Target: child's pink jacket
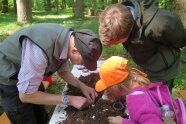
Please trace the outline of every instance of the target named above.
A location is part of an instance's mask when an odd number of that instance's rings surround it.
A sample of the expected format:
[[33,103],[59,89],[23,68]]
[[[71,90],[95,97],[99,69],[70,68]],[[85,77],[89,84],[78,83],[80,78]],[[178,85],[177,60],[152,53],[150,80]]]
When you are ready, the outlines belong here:
[[[123,120],[122,124],[163,124],[162,120],[161,119],[161,112],[160,108],[156,106],[156,105],[152,100],[150,96],[147,91],[147,89],[141,87],[137,87],[133,89],[131,93],[127,95],[126,100],[128,112],[130,116],[130,119],[123,119]],[[158,85],[162,83],[159,82],[158,83],[154,83],[150,84],[149,89],[151,93],[158,102],[160,102],[158,99],[157,92],[153,87]],[[169,98],[167,94],[160,94],[162,95],[163,103],[166,104],[170,105],[171,104]],[[136,91],[142,91],[141,93],[137,93]],[[171,107],[170,109],[172,109]],[[161,88],[160,89],[161,91]]]

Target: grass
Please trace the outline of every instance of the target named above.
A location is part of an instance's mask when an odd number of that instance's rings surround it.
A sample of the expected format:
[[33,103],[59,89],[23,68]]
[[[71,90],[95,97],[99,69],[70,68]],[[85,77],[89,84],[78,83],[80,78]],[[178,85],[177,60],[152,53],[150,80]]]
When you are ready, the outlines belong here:
[[[96,17],[86,17],[83,19],[79,19],[73,18],[71,14],[71,10],[67,9],[66,11],[60,11],[58,15],[53,11],[49,13],[50,12],[42,11],[38,11],[34,10],[32,14],[33,15],[33,19],[32,23],[28,24],[22,25],[16,23],[16,15],[14,12],[10,12],[5,14],[0,13],[0,42],[2,42],[5,38],[21,28],[29,26],[38,23],[48,22],[57,23],[66,26],[74,28],[76,30],[87,28],[87,29],[91,29],[97,33],[98,35],[98,18]],[[182,48],[181,64],[180,73],[177,77],[175,81],[175,86],[173,90],[173,95],[176,96],[178,95],[176,91],[179,89],[186,89],[186,48]],[[126,57],[129,59],[126,50],[122,48],[124,47],[122,45],[119,45],[108,48],[103,47],[103,52],[101,58],[105,59],[113,55],[116,55]],[[61,93],[64,86],[64,82],[62,81],[57,77],[54,78],[53,86],[47,89],[48,92],[58,94],[56,93]],[[129,60],[131,66],[136,66],[133,62]],[[53,107],[52,110],[48,110],[50,111],[54,110],[53,109]],[[1,114],[1,109],[0,112]]]
[[179,89],[186,89],[186,47],[182,48],[181,52],[182,50],[181,55],[181,62],[179,63],[181,63],[180,67],[181,65],[180,70],[180,72],[175,81],[175,87]]

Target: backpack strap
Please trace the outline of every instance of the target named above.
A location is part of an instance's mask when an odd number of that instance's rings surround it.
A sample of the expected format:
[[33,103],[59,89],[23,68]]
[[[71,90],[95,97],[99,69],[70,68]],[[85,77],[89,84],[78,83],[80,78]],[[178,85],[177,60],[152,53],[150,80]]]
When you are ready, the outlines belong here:
[[160,86],[157,86],[157,90],[156,88],[158,95],[158,97],[160,101],[161,106],[163,106],[163,102],[162,97],[160,90]]
[[176,120],[176,124],[180,124],[178,122],[178,116],[176,112],[175,106],[173,102],[173,99],[172,99],[170,91],[167,85],[165,84],[166,87],[168,92],[171,103],[172,107],[173,107],[173,111],[175,115]]
[[[158,98],[160,102],[160,105],[157,101],[151,93],[152,92],[148,89],[147,91],[150,97],[155,104],[160,110],[161,108],[164,104],[163,105],[163,101],[160,88],[161,84],[160,86],[156,86],[156,90],[158,95]],[[166,87],[168,92],[169,98],[171,102],[171,105],[173,109],[173,111],[175,115],[176,120],[176,124],[178,124],[178,117],[176,113],[175,105],[173,104],[173,100],[171,96],[171,94],[167,85],[165,84],[164,84]]]
[[158,103],[157,101],[151,93],[150,90],[147,90],[147,92],[152,100],[158,108],[162,108],[161,107]]
[[[149,95],[153,101],[156,105],[157,107],[161,108],[162,105],[163,107],[163,103],[162,96],[160,90],[160,85],[161,87],[162,83],[158,83],[154,84],[152,85],[154,86],[150,87],[149,87],[148,91],[147,89]],[[160,105],[151,93],[151,91],[149,89],[153,88],[152,87],[155,87],[158,95],[159,101],[160,99]]]
[[181,98],[178,98],[174,100],[174,105],[175,105],[178,119],[178,122],[179,120],[178,124],[186,124],[186,113],[185,106]]

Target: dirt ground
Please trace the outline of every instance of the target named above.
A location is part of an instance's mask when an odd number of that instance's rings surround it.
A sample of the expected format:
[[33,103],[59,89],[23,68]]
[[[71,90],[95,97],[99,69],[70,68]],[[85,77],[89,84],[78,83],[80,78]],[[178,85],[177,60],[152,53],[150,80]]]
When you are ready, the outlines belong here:
[[[101,98],[103,93],[102,91],[101,93],[99,93],[95,104],[88,107],[82,110],[78,110],[72,107],[68,107],[66,108],[67,116],[66,120],[59,122],[59,124],[98,124],[108,124],[108,116],[114,116],[119,115],[123,117],[127,117],[127,115],[125,113],[125,100],[120,101],[116,101],[115,104],[108,100],[104,100]],[[94,73],[85,77],[81,76],[79,79],[87,85],[94,88],[95,87],[95,83],[100,79],[99,75],[96,73]],[[66,94],[71,95],[78,95],[83,96],[83,95],[80,90],[70,85],[68,85],[68,89],[69,88],[66,93]],[[118,109],[117,109],[118,107],[122,107]],[[116,103],[120,102],[119,103],[119,104]],[[114,105],[115,107],[115,108],[113,107]]]

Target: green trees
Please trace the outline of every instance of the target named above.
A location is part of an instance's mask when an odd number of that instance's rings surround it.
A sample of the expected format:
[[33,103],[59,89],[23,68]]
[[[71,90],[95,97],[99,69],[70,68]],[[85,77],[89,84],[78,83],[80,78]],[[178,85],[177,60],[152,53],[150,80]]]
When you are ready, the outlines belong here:
[[[62,14],[59,12],[63,12],[65,9],[69,9],[70,8],[72,15],[74,15],[75,18],[84,18],[85,15],[93,16],[97,16],[104,8],[111,4],[115,3],[119,3],[123,1],[124,0],[3,0],[1,1],[0,2],[0,12],[3,13],[8,13],[9,11],[13,11],[17,12],[17,22],[20,23],[28,23],[32,21],[32,11],[35,10],[40,10],[49,12],[53,11],[57,14]],[[159,0],[159,7],[162,8],[171,9],[172,2],[176,0]]]

